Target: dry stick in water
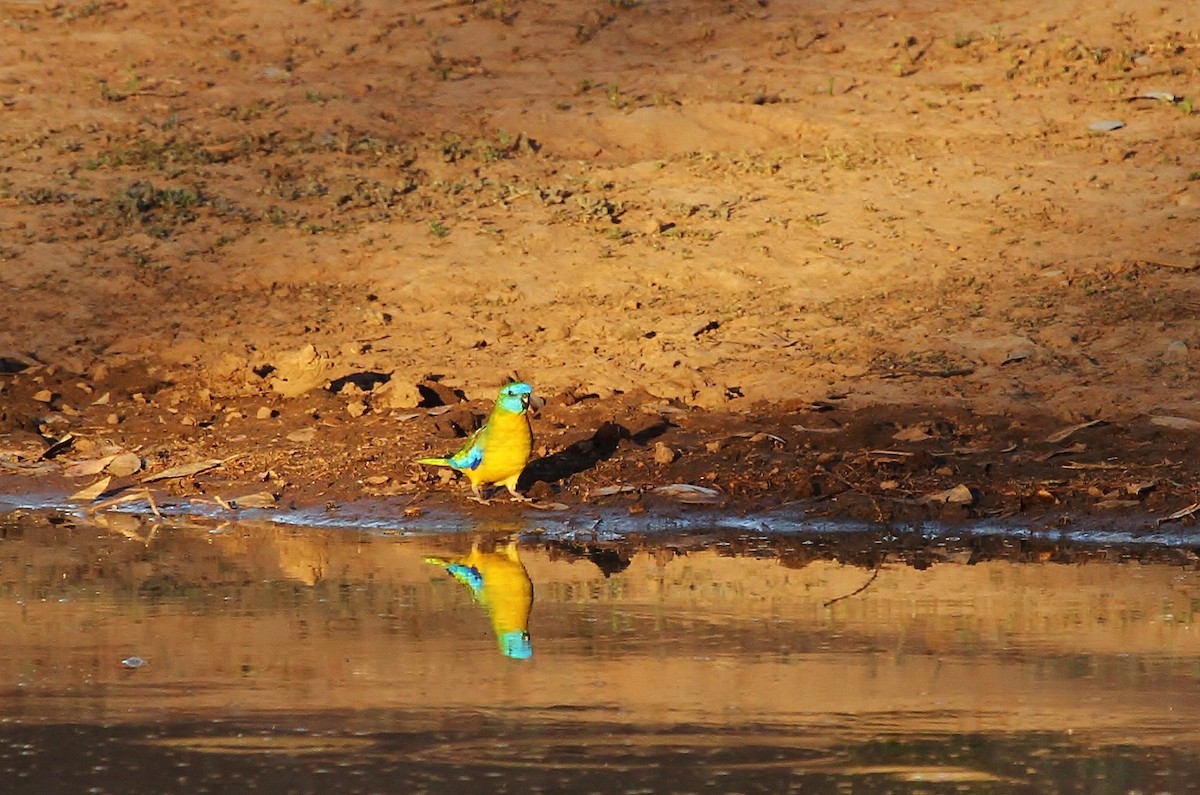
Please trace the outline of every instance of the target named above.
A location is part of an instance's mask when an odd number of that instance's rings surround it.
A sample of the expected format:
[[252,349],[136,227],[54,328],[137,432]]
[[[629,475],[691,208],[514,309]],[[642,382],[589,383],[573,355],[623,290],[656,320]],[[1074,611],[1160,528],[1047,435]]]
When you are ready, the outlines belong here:
[[838,602],[855,596],[865,591],[875,580],[880,572],[882,567],[882,563],[876,567],[871,576],[865,583],[853,592],[836,597],[823,603],[822,607],[829,607]]

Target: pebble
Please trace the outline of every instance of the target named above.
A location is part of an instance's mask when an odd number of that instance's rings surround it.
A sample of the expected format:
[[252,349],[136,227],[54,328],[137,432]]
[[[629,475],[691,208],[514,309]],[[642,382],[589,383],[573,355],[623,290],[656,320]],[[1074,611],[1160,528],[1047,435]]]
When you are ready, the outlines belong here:
[[657,442],[655,446],[654,455],[655,462],[663,465],[672,463],[679,458],[679,453],[662,442]]
[[1166,360],[1175,362],[1186,361],[1189,357],[1189,347],[1183,340],[1173,340],[1167,344],[1164,356]]

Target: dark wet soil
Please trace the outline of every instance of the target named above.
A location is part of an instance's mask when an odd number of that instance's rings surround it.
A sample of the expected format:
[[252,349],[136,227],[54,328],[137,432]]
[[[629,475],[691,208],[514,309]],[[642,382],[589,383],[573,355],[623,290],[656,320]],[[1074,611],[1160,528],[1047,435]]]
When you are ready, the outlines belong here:
[[[250,494],[248,505],[288,509],[338,506],[377,498],[400,518],[457,506],[488,516],[597,507],[631,514],[683,515],[699,507],[736,514],[785,507],[812,518],[898,524],[1014,521],[1026,526],[1111,528],[1139,534],[1167,531],[1190,537],[1200,476],[1200,441],[1174,418],[1142,416],[1125,423],[1093,421],[1066,424],[1035,410],[989,417],[946,406],[850,409],[834,399],[817,403],[759,404],[737,413],[696,409],[641,393],[606,398],[574,393],[552,395],[534,417],[535,454],[519,485],[536,506],[509,506],[504,496],[488,507],[468,502],[466,482],[413,464],[420,455],[452,453],[490,408],[486,401],[464,401],[450,389],[428,390],[422,407],[349,416],[340,384],[272,405],[258,398],[211,398],[191,384],[163,379],[138,368],[87,376],[56,367],[31,366],[0,375],[0,463],[5,490],[72,493],[113,473],[102,469],[78,474],[77,464],[132,450],[138,458],[137,472],[116,475],[87,506],[148,489],[162,501],[195,500],[228,509]],[[210,466],[197,474],[143,482],[167,469],[203,462]],[[672,492],[658,489],[676,484],[700,487]]]

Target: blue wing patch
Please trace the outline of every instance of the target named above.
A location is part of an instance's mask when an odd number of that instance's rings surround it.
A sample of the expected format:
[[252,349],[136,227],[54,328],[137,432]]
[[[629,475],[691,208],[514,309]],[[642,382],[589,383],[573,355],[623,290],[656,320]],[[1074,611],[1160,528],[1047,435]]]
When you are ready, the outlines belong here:
[[448,572],[452,574],[456,579],[471,589],[473,595],[478,596],[482,591],[484,583],[482,575],[475,567],[462,564],[451,564],[446,567]]
[[483,460],[483,449],[481,445],[477,444],[472,444],[469,448],[457,454],[450,460],[453,466],[458,469],[468,469],[472,470],[477,468]]

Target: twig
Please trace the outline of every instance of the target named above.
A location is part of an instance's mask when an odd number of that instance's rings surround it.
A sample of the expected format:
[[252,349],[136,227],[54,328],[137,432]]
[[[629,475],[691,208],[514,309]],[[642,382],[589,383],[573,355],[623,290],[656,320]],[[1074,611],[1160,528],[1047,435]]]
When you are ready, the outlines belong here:
[[865,583],[853,592],[836,597],[823,603],[823,607],[829,607],[838,602],[855,596],[863,592],[874,582],[882,568],[882,563],[876,567],[871,576]]
[[1164,523],[1178,520],[1190,517],[1200,511],[1200,502],[1195,502],[1190,505],[1171,514],[1157,519],[1156,526],[1160,526]]

